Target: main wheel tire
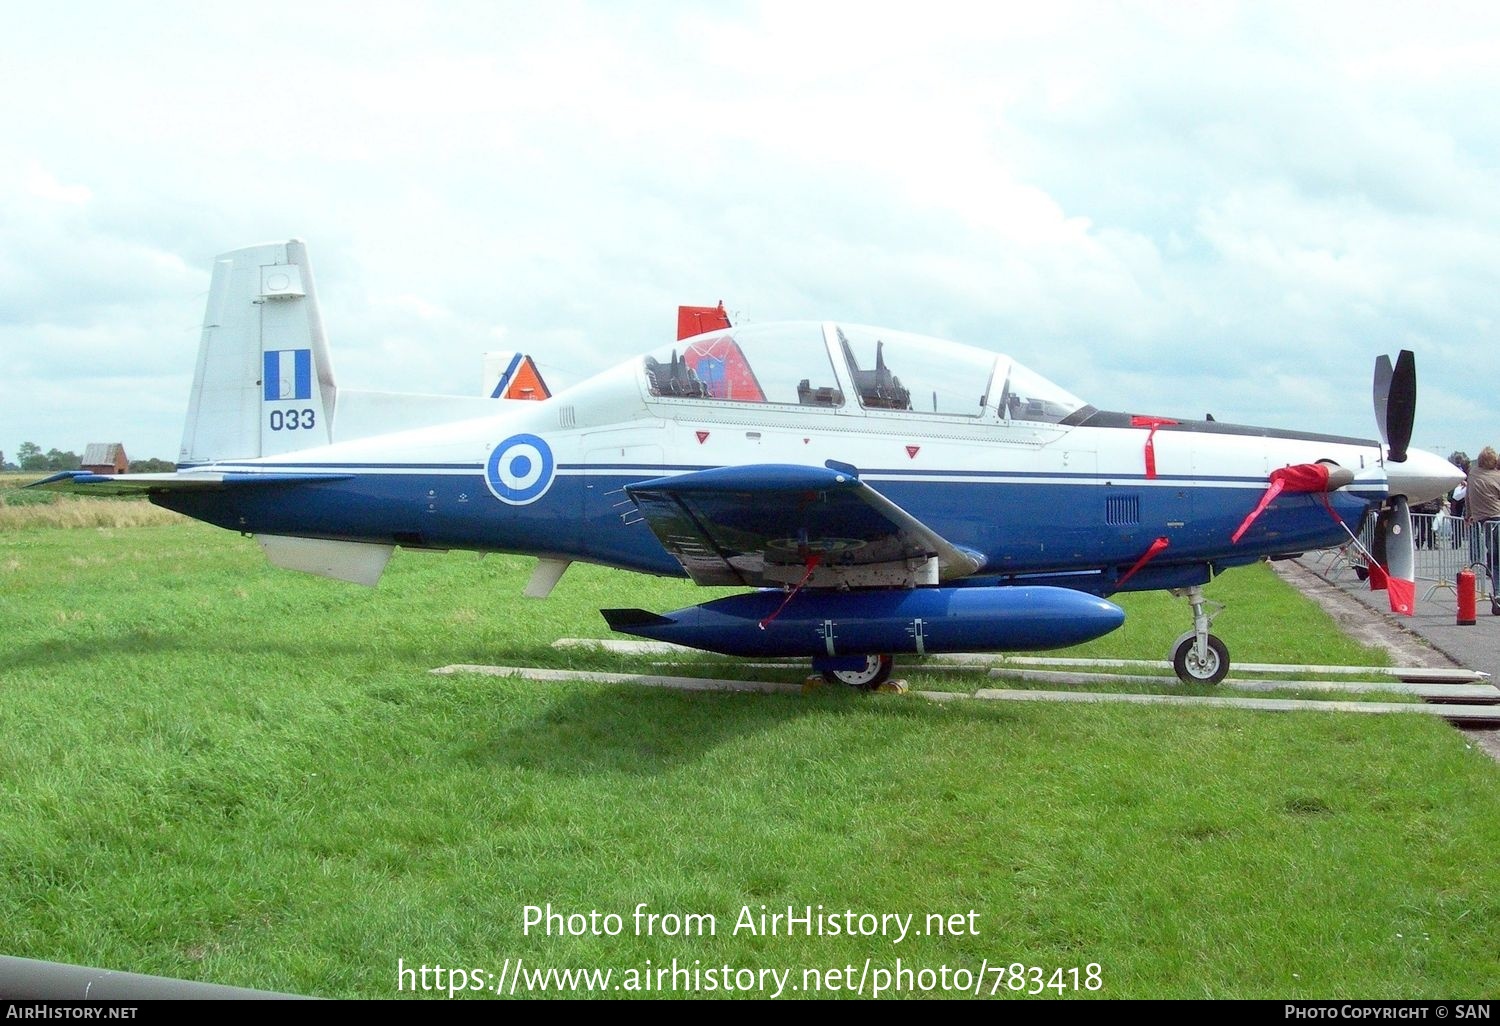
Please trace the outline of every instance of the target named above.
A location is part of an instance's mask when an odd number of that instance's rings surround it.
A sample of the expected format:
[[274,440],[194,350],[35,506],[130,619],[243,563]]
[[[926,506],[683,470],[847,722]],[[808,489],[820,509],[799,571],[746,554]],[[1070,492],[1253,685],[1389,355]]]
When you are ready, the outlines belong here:
[[843,685],[866,691],[874,691],[889,678],[893,670],[894,660],[890,654],[883,655],[870,655],[866,657],[866,667],[858,670],[831,670],[823,671],[822,675],[828,683]]
[[1209,651],[1206,659],[1200,659],[1196,652],[1195,638],[1190,635],[1179,643],[1173,654],[1173,667],[1178,677],[1185,683],[1214,685],[1220,683],[1227,674],[1230,663],[1227,647],[1218,637],[1211,634],[1207,638]]

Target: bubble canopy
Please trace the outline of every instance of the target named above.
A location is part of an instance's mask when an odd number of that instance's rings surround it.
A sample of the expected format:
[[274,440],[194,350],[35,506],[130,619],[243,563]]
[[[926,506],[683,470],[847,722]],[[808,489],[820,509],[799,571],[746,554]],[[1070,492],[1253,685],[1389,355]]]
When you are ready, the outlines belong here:
[[888,411],[918,415],[977,418],[987,415],[1007,422],[1074,423],[1093,408],[1058,386],[1001,353],[905,332],[855,325],[794,322],[735,327],[685,339],[643,357],[644,385],[649,400],[770,404],[855,411]]

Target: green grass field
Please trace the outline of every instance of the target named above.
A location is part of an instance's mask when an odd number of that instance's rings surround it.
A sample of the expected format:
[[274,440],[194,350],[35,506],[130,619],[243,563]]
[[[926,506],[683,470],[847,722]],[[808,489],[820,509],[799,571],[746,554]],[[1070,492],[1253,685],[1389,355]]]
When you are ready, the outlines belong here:
[[[22,524],[0,532],[0,953],[332,997],[398,997],[398,964],[501,972],[508,959],[545,967],[627,970],[671,964],[790,971],[789,988],[804,985],[803,969],[967,970],[1021,963],[1082,983],[1094,963],[1102,997],[1453,997],[1494,995],[1500,975],[1500,769],[1450,727],[1429,718],[943,702],[825,688],[804,696],[703,694],[429,674],[449,662],[637,670],[650,660],[549,647],[557,636],[608,636],[596,608],[621,604],[666,610],[705,598],[691,585],[575,566],[547,602],[520,599],[529,560],[399,551],[376,591],[270,569],[253,542],[197,524],[72,529]],[[1208,590],[1230,606],[1216,628],[1241,661],[1383,662],[1337,634],[1317,610],[1260,567],[1229,573]],[[975,914],[958,936],[760,936],[732,930],[740,912],[817,907],[877,914]],[[1157,659],[1188,621],[1181,601],[1127,595],[1128,625],[1086,652]],[[559,936],[522,928],[526,905],[623,916],[620,936]],[[653,912],[715,916],[714,936],[637,936],[631,913],[642,902]],[[986,680],[907,668],[914,686],[972,690]]]

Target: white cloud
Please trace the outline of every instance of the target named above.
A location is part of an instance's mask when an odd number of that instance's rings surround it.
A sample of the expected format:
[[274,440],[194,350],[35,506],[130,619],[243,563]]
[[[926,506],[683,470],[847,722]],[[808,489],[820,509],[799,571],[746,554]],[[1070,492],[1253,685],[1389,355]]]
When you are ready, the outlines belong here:
[[472,391],[496,333],[573,379],[670,337],[675,304],[724,301],[758,320],[837,316],[1002,347],[1091,401],[1354,433],[1369,430],[1368,369],[1375,352],[1416,345],[1424,388],[1419,424],[1472,450],[1496,432],[1492,406],[1469,381],[1500,314],[1490,275],[1500,234],[1500,21],[1486,8],[1263,4],[681,4],[558,4],[301,4],[294,15],[190,4],[12,12],[3,78],[0,177],[0,340],[19,372],[0,385],[0,448],[27,439],[68,448],[119,434],[133,451],[174,452],[212,255],[257,240],[297,235],[309,240],[341,381],[366,387]]
[[86,204],[93,196],[92,190],[82,184],[64,185],[38,164],[33,163],[28,170],[25,184],[26,190],[31,196],[52,202],[75,205]]

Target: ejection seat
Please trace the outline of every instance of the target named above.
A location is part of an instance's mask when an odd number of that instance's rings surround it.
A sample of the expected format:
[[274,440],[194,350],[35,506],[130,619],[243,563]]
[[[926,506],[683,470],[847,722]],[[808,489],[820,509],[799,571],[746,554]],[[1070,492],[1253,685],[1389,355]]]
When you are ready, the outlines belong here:
[[674,349],[669,362],[664,364],[652,357],[646,357],[645,366],[650,393],[655,396],[694,398],[710,398],[711,394],[707,385],[701,381],[686,361],[685,357],[680,357]]
[[877,340],[875,368],[867,371],[860,368],[847,340],[843,340],[842,345],[854,384],[864,407],[903,410],[911,409],[910,393],[886,367],[883,357],[883,342]]

